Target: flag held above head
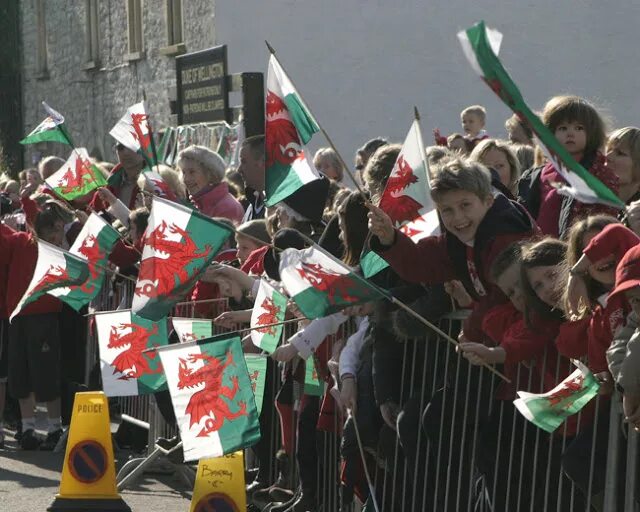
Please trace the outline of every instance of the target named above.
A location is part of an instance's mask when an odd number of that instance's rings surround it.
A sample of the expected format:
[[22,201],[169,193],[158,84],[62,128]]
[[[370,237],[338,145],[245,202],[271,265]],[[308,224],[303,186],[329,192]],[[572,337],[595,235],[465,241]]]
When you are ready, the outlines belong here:
[[61,168],[45,180],[48,186],[59,196],[63,199],[69,201],[85,195],[100,187],[108,185],[106,179],[91,161],[88,153],[85,148],[75,148]]
[[144,101],[135,104],[128,108],[126,113],[116,124],[109,133],[113,137],[120,143],[132,151],[137,152],[143,156],[149,166],[154,166],[158,164],[153,136],[149,121],[149,116],[146,110]]
[[577,162],[525,102],[520,91],[497,57],[502,39],[502,34],[486,27],[485,22],[481,21],[472,27],[457,34],[464,53],[473,69],[498,96],[535,134],[558,171],[567,182],[559,188],[559,192],[571,196],[584,203],[598,203],[624,209],[624,203],[605,185]]
[[59,142],[73,147],[73,144],[69,136],[64,127],[65,118],[61,114],[53,109],[43,101],[42,104],[47,113],[47,117],[23,139],[19,141],[22,144],[29,144],[41,142]]

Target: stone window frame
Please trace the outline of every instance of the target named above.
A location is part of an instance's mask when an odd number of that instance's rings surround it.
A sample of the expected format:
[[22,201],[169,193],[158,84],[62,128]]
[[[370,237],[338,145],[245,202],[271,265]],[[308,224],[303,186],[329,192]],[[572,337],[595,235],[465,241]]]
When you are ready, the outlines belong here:
[[99,25],[98,4],[98,0],[85,0],[85,63],[82,69],[87,70],[98,68],[100,64],[99,51],[100,47],[99,42]]
[[165,13],[167,46],[159,49],[159,54],[169,56],[178,55],[186,52],[186,47],[184,42],[183,4],[182,0],[165,0]]
[[45,80],[49,78],[48,61],[48,51],[47,38],[46,23],[45,0],[36,0],[35,4],[36,16],[36,68],[35,73],[36,79]]
[[124,59],[130,62],[144,58],[143,17],[143,0],[127,0],[127,15],[128,53],[124,55]]

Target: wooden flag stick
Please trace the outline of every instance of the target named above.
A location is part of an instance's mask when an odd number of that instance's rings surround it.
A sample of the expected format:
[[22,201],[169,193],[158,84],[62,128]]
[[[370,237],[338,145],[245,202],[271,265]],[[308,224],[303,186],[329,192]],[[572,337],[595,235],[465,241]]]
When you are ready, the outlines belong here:
[[[296,92],[316,122],[326,140],[337,156],[341,164],[358,191],[366,197],[367,196],[356,179],[352,172],[335,145],[325,129],[320,123],[317,118],[312,112],[308,105],[304,100],[300,91],[296,87]],[[277,57],[275,50],[265,39],[265,43],[270,53],[277,59],[280,66],[293,85],[293,82],[290,76],[286,71],[284,67]]]
[[356,435],[357,442],[365,475],[369,489],[370,495],[374,508],[375,512],[379,512],[375,490],[368,469],[367,463],[365,458],[365,454],[360,435],[355,413],[351,413],[351,417],[353,421]]

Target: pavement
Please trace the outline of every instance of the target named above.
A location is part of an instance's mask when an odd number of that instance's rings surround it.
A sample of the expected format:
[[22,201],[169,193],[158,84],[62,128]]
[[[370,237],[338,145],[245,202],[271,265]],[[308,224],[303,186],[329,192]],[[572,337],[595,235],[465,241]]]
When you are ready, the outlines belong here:
[[[0,512],[27,512],[46,511],[59,489],[64,453],[29,451],[22,451],[13,437],[13,432],[6,431],[5,449],[0,449]],[[179,475],[171,474],[167,465],[161,473],[146,473],[129,488],[122,491],[121,496],[134,512],[189,512],[191,492]],[[131,454],[125,451],[116,453],[116,473]],[[38,424],[39,428],[38,433],[44,437],[42,416]]]

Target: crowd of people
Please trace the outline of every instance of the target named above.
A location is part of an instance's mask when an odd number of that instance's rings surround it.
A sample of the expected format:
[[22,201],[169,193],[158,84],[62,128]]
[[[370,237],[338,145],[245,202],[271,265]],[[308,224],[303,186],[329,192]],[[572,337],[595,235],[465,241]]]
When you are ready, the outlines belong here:
[[[374,497],[384,510],[464,510],[479,493],[462,473],[482,476],[492,510],[517,510],[521,501],[536,510],[566,509],[566,496],[547,483],[564,479],[579,491],[570,498],[602,510],[610,419],[607,404],[616,386],[623,398],[624,413],[630,427],[640,428],[640,382],[635,353],[640,297],[640,128],[626,127],[611,131],[594,105],[576,96],[551,97],[541,112],[541,120],[576,161],[606,185],[626,204],[626,208],[584,203],[557,190],[564,178],[538,147],[528,126],[515,116],[505,121],[506,138],[492,138],[485,129],[486,110],[476,104],[461,111],[461,132],[444,136],[434,129],[434,143],[426,149],[430,193],[438,212],[442,234],[413,242],[377,205],[402,147],[383,138],[371,139],[355,152],[354,171],[347,170],[333,148],[318,149],[312,162],[323,178],[306,184],[274,207],[265,206],[265,136],[252,136],[241,142],[238,169],[230,168],[214,150],[196,144],[180,151],[175,168],[162,165],[157,169],[179,203],[189,204],[206,215],[233,226],[236,233],[193,289],[191,301],[228,297],[229,310],[220,314],[209,301],[195,307],[197,317],[213,319],[216,326],[232,329],[248,324],[259,280],[265,279],[281,290],[278,262],[281,249],[307,247],[309,239],[357,271],[363,251],[373,250],[390,265],[370,279],[434,324],[450,321],[449,331],[459,341],[455,347],[385,299],[311,321],[300,317],[293,336],[282,340],[269,361],[261,421],[262,439],[254,448],[258,467],[246,489],[251,504],[265,510],[316,510],[320,506],[317,431],[332,430],[340,437],[341,507],[371,494],[364,465],[381,469],[399,490]],[[8,317],[27,287],[37,259],[36,238],[68,249],[90,212],[98,212],[124,234],[109,259],[122,275],[136,275],[153,191],[142,175],[144,157],[119,143],[115,147],[118,163],[94,162],[111,184],[70,202],[60,201],[44,181],[65,162],[52,156],[19,173],[19,181],[2,176],[0,202],[3,218],[0,228],[0,408],[23,450],[53,450],[69,422],[73,392],[87,386],[99,388],[99,377],[86,382],[86,362],[87,318],[47,294],[30,305],[9,323]],[[574,371],[570,359],[581,359],[600,382],[599,408],[590,403],[553,435],[541,440],[534,426],[520,417],[512,403],[516,391],[546,392]],[[324,396],[305,395],[299,388],[311,360],[325,383]],[[47,404],[48,434],[43,440],[35,433],[35,402]],[[485,366],[497,366],[512,382],[499,384]],[[537,451],[548,470],[539,472],[526,460]],[[281,430],[281,448],[274,451],[269,430]],[[157,401],[169,423],[173,419],[164,395]],[[448,320],[452,311],[465,312],[462,326]],[[389,458],[384,447],[399,442],[400,452]],[[292,490],[290,475],[296,462],[299,487]],[[277,458],[279,473],[274,481],[267,470]],[[399,467],[420,477],[396,479]],[[302,316],[292,301],[288,313],[290,319]],[[394,500],[413,496],[402,509]],[[474,435],[464,434],[470,424],[478,428]],[[0,448],[6,433],[0,422]],[[246,341],[245,352],[259,350]],[[507,466],[521,468],[506,475]],[[357,433],[365,448],[361,453]]]

